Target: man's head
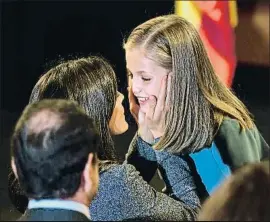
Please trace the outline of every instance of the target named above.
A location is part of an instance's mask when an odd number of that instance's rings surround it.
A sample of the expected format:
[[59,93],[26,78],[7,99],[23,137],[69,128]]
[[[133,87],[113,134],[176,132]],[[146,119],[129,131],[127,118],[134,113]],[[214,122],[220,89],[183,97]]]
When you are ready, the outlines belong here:
[[83,112],[75,102],[64,100],[54,100],[43,100],[39,102],[28,105],[23,112],[16,125],[11,141],[11,145],[12,167],[19,181],[22,188],[28,197],[33,199],[56,198],[75,198],[88,205],[96,193],[99,181],[97,152],[99,145],[99,137],[91,119]]

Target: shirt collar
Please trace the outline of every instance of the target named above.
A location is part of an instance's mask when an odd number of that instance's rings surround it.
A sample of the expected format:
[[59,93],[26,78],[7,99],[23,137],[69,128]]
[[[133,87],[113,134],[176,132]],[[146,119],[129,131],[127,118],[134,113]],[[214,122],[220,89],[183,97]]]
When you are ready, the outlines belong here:
[[60,209],[71,210],[79,212],[83,214],[88,218],[91,220],[89,208],[85,205],[78,202],[73,201],[69,200],[53,199],[46,199],[38,200],[30,199],[28,205],[28,209],[39,208],[49,208]]

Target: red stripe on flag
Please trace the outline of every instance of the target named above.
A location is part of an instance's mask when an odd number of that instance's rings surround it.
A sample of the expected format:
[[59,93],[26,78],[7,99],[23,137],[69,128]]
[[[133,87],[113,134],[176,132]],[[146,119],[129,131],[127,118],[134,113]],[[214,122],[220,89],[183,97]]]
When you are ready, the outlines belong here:
[[[200,29],[200,33],[204,42],[208,41],[207,42],[206,47],[211,61],[215,69],[215,70],[222,80],[227,86],[231,86],[233,79],[236,65],[235,46],[235,41],[234,30],[230,23],[229,2],[227,1],[211,1],[206,2],[202,1],[193,2],[199,7],[202,13],[201,15],[202,17]],[[222,62],[224,65],[224,62],[227,63],[228,69],[224,70],[220,67]],[[207,47],[207,44],[211,46],[212,50]],[[218,62],[220,56],[223,61]]]

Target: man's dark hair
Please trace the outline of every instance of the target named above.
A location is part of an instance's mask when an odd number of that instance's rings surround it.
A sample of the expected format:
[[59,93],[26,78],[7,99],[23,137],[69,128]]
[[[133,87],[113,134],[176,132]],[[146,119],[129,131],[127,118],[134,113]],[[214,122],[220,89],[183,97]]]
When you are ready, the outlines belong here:
[[96,155],[98,151],[99,143],[99,136],[91,118],[85,114],[83,110],[74,102],[60,99],[52,99],[50,100],[43,100],[31,104],[26,107],[16,125],[11,141],[11,155],[14,159],[15,164],[20,185],[28,197],[36,199],[47,198],[64,198],[73,196],[80,186],[82,173],[88,160],[89,153],[94,153],[94,165],[97,160]]

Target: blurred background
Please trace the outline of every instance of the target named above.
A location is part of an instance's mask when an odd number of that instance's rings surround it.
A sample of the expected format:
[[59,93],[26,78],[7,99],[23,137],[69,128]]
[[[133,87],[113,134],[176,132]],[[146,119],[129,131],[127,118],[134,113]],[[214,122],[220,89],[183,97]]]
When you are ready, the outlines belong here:
[[[86,56],[90,54],[101,54],[113,64],[118,80],[119,90],[126,95],[127,82],[126,78],[124,53],[122,45],[124,39],[132,29],[141,23],[155,16],[172,13],[176,13],[191,20],[199,30],[206,45],[214,66],[217,70],[222,67],[223,72],[221,77],[229,87],[233,88],[238,96],[247,106],[253,115],[259,129],[268,143],[270,143],[269,128],[269,113],[270,109],[269,98],[269,4],[261,1],[239,1],[234,4],[224,1],[223,5],[215,1],[207,2],[210,4],[197,4],[187,1],[163,1],[84,1],[1,1],[0,6],[0,38],[1,42],[0,67],[0,94],[1,98],[0,117],[0,146],[1,150],[0,161],[0,220],[10,220],[18,218],[18,213],[12,208],[7,191],[7,177],[10,159],[9,152],[9,138],[15,123],[23,109],[27,104],[32,88],[42,73],[46,71],[54,61],[60,58],[71,58],[75,56]],[[130,124],[130,128],[125,134],[115,137],[116,147],[121,159],[123,160],[129,144],[136,130],[136,126],[129,113],[127,98],[124,102],[127,113],[126,117]],[[163,185],[154,179],[151,184],[158,189]],[[214,17],[219,13],[219,18]]]

